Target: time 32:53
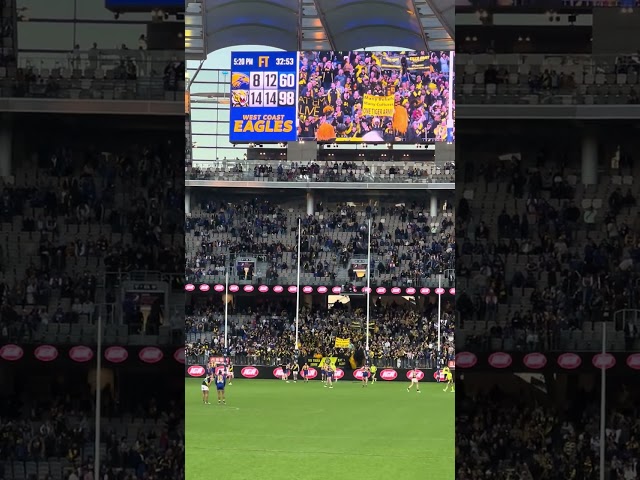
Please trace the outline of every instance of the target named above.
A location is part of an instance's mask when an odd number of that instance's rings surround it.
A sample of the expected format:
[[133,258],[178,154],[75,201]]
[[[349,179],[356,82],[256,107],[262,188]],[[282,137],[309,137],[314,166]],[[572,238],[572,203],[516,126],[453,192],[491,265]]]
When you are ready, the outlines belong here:
[[288,58],[276,58],[276,65],[279,66],[289,66],[294,65],[294,63],[295,59],[290,57]]

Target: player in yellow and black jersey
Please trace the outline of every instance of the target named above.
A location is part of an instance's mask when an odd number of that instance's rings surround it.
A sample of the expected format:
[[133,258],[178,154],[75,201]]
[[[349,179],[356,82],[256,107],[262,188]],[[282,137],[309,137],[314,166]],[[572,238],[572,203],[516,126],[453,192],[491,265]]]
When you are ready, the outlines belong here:
[[450,386],[451,388],[451,392],[454,393],[455,391],[455,386],[453,378],[453,374],[448,366],[445,366],[442,371],[445,374],[445,378],[446,382],[447,382],[443,391],[447,391]]
[[299,370],[300,368],[298,363],[297,361],[293,363],[292,368],[293,378],[293,382],[296,383],[297,381]]
[[227,384],[231,385],[234,378],[234,367],[233,362],[230,361],[227,368],[227,378],[229,383]]

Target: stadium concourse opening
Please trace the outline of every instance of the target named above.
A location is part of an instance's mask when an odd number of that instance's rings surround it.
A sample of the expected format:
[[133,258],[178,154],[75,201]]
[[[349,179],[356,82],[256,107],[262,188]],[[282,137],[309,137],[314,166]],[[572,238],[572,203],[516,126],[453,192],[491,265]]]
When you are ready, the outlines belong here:
[[[453,6],[444,1],[376,2],[375,12],[368,2],[301,1],[193,2],[187,5],[187,91],[186,134],[189,147],[185,164],[186,292],[187,300],[185,366],[186,410],[186,475],[194,479],[206,476],[213,461],[218,474],[227,478],[317,479],[330,462],[332,472],[355,472],[373,480],[400,477],[453,479],[455,324],[454,97]],[[212,444],[217,447],[203,455],[199,446]],[[244,461],[248,452],[260,462]],[[379,45],[401,46],[372,48],[372,38]],[[430,458],[424,451],[444,452]]]

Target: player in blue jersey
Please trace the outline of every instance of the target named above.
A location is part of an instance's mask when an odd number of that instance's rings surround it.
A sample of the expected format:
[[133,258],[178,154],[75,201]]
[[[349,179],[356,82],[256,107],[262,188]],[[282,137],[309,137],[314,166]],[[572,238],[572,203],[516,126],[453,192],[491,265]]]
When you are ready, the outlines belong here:
[[368,386],[368,382],[370,375],[370,369],[369,365],[365,365],[362,369],[362,386],[363,388]]
[[306,363],[305,363],[302,368],[302,377],[304,378],[304,382],[307,383],[308,383],[309,378],[309,374],[310,370],[309,369],[309,365]]
[[205,369],[205,374],[212,379],[215,373],[215,367],[214,362],[211,358],[208,364]]
[[335,374],[335,368],[332,364],[327,364],[326,369],[326,374],[327,382],[324,387],[327,387],[331,389],[333,388],[333,381]]
[[221,369],[215,374],[214,380],[216,387],[218,399],[218,404],[222,403],[226,404],[225,394],[226,378],[225,372]]
[[330,358],[325,361],[325,377],[327,380],[328,382],[328,377],[330,373],[332,373],[332,377],[331,379],[333,384],[334,377],[335,379],[335,374],[333,374],[332,366]]
[[288,376],[289,378],[290,372],[290,365],[288,364],[282,364],[281,367],[281,379],[287,383],[289,383]]

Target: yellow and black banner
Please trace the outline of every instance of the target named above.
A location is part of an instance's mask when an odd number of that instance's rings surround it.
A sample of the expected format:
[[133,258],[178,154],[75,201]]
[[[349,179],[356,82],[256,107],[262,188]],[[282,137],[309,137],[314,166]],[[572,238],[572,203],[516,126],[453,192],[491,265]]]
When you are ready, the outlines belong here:
[[350,338],[344,338],[336,337],[335,344],[334,346],[337,348],[349,348],[351,344]]
[[394,113],[394,96],[379,96],[368,94],[364,94],[363,101],[362,114],[366,116],[392,117]]
[[402,51],[400,54],[396,53],[391,54],[384,52],[376,56],[375,59],[382,69],[387,69],[389,70],[402,68],[401,59],[404,56],[408,62],[408,70],[411,72],[427,73],[425,71],[431,70],[430,56],[422,55],[405,55]]
[[325,362],[329,359],[330,364],[336,367],[344,368],[346,366],[346,362],[344,358],[338,357],[323,357],[319,358],[307,358],[307,364],[312,367],[316,368],[327,363]]

